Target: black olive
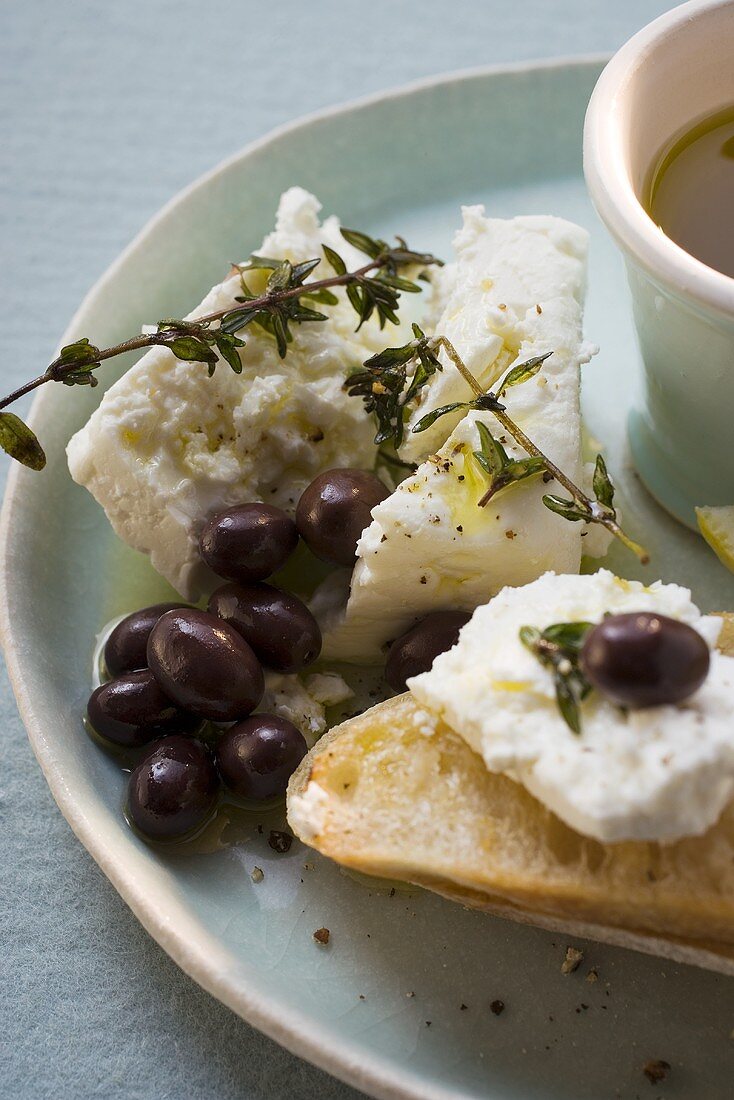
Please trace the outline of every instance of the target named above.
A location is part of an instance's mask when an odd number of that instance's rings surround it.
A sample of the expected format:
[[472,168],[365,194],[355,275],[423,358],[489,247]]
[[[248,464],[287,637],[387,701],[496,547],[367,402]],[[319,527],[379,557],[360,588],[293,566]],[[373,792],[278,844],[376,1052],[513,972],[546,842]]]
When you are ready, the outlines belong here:
[[256,714],[229,728],[221,737],[217,747],[217,765],[225,786],[241,798],[262,800],[284,794],[290,777],[307,752],[305,739],[297,727],[284,718],[270,714]]
[[246,583],[265,579],[282,567],[298,545],[298,533],[295,523],[285,512],[271,505],[258,503],[247,503],[224,510],[210,519],[201,532],[199,543],[201,557],[217,575],[224,579]]
[[203,718],[222,721],[236,720],[250,713],[258,705],[264,690],[263,671],[252,650],[238,633],[224,621],[203,611],[188,609],[169,611],[157,622],[150,635],[147,654],[149,667],[165,693],[182,708]]
[[704,681],[708,673],[710,662],[709,648],[701,635],[689,625],[666,616],[651,612],[640,612],[608,616],[587,634],[581,653],[580,666],[587,680],[604,695],[620,706],[637,708],[680,703],[694,693]]
[[166,696],[149,670],[143,669],[123,675],[100,686],[91,694],[87,708],[87,717],[93,729],[101,736],[119,745],[129,747],[138,746],[174,732],[181,733],[191,732],[200,724],[200,720],[180,709]]
[[296,509],[296,521],[299,533],[315,556],[329,563],[351,567],[356,559],[356,547],[364,529],[371,523],[371,511],[391,493],[374,473],[360,469],[344,468],[329,470],[316,477],[302,494]]
[[168,611],[189,606],[182,603],[159,603],[131,613],[116,626],[110,634],[104,647],[104,659],[107,670],[111,676],[118,676],[123,673],[146,668],[147,662],[147,643],[151,630],[160,617]]
[[318,624],[308,608],[295,596],[263,582],[242,585],[224,584],[211,595],[208,606],[209,612],[225,620],[245,639],[264,666],[283,672],[295,672],[314,661],[320,653],[322,639]]
[[157,840],[178,838],[203,825],[214,809],[219,789],[219,782],[215,766],[207,749],[198,740],[177,736],[170,736],[159,742],[148,756],[134,769],[129,780],[127,809],[131,821],[146,837]]
[[436,657],[456,645],[461,628],[471,619],[471,613],[460,611],[437,611],[429,614],[393,642],[389,650],[385,670],[385,680],[397,692],[406,691],[408,679],[430,669]]

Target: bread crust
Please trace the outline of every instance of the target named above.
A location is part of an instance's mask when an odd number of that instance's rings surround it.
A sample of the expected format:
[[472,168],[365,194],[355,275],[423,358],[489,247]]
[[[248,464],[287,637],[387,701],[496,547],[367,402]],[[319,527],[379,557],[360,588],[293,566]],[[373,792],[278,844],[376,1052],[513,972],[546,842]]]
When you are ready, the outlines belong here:
[[[512,780],[490,773],[463,740],[439,721],[430,735],[421,730],[421,711],[408,692],[382,704],[328,732],[304,760],[290,782],[288,797],[290,825],[306,842],[341,863],[367,875],[404,880],[472,908],[575,937],[589,938],[734,975],[734,806],[704,837],[688,838],[667,847],[642,841],[608,845],[577,835]],[[312,781],[324,792],[318,821],[304,822],[298,802]],[[734,644],[734,618],[727,614],[721,648],[731,655]]]

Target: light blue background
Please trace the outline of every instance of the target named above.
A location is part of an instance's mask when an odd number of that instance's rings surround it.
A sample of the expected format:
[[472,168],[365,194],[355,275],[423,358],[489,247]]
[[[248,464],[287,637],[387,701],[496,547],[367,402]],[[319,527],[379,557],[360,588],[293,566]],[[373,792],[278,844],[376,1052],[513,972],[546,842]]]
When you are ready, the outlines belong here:
[[[0,390],[5,393],[43,369],[80,298],[151,214],[179,188],[271,127],[309,111],[426,75],[489,63],[613,50],[640,26],[672,5],[654,0],[326,0],[265,2],[250,0],[1,0],[0,22]],[[16,1098],[93,1098],[260,1100],[346,1100],[359,1094],[276,1047],[185,978],[141,928],[62,820],[32,755],[3,669],[0,681],[0,991],[0,1095]]]

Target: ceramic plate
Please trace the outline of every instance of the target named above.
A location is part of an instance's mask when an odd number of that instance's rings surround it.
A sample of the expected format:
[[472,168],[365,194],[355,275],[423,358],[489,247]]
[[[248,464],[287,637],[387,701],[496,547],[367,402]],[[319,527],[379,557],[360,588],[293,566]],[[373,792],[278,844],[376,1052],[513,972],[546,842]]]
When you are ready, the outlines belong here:
[[[570,977],[560,974],[566,943],[552,934],[476,914],[420,891],[394,892],[356,881],[296,843],[286,855],[275,854],[253,827],[238,845],[213,855],[161,856],[137,840],[122,820],[123,779],[116,765],[87,738],[80,719],[89,687],[94,634],[114,615],[161,597],[164,588],[143,559],[117,542],[97,505],[65,472],[62,447],[88,416],[100,393],[56,387],[41,391],[32,420],[52,456],[44,475],[12,471],[4,511],[2,579],[4,640],[10,674],[29,735],[57,802],[76,833],[151,934],[183,969],[235,1011],[291,1049],[375,1096],[429,1100],[630,1097],[651,1092],[640,1068],[651,1057],[672,1063],[669,1095],[716,1099],[731,1096],[732,981],[715,975],[588,942],[582,966]],[[221,276],[229,259],[249,253],[272,223],[278,195],[293,182],[309,188],[347,223],[385,236],[398,231],[416,246],[447,255],[462,203],[484,202],[492,215],[551,212],[587,225],[592,237],[586,334],[603,349],[584,374],[584,405],[589,428],[604,444],[619,482],[629,530],[642,534],[654,555],[654,574],[689,585],[704,608],[734,606],[734,580],[695,536],[672,522],[645,496],[628,466],[623,424],[634,395],[637,360],[621,262],[594,216],[584,191],[580,153],[583,114],[602,62],[595,60],[476,72],[433,81],[308,119],[253,145],[179,196],[152,221],[85,300],[63,341],[87,334],[103,347],[127,336],[145,322],[185,312]],[[331,929],[331,945],[324,950],[311,937],[321,925]],[[630,558],[614,555],[617,569],[636,574]],[[266,872],[260,884],[249,878],[255,864]],[[506,1005],[499,1017],[488,1006],[497,999]],[[115,372],[106,365],[100,376],[108,384]]]

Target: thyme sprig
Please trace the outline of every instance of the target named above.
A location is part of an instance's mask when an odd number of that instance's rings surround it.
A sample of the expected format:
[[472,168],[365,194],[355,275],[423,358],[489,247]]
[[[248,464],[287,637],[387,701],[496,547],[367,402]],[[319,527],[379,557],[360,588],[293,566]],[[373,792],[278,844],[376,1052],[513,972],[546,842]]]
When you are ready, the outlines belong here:
[[591,691],[591,686],[584,676],[580,666],[580,657],[586,635],[594,624],[588,622],[574,622],[553,624],[541,631],[537,627],[523,626],[519,633],[520,640],[553,675],[557,702],[561,714],[571,731],[578,735],[581,731],[580,705]]
[[[375,442],[381,444],[391,439],[398,448],[404,437],[405,420],[415,399],[433,374],[444,369],[437,355],[442,348],[475,396],[470,400],[450,403],[429,411],[412,428],[413,433],[423,432],[440,418],[457,410],[490,411],[509,436],[528,454],[526,459],[512,460],[484,424],[479,427],[481,449],[473,455],[490,479],[489,487],[477,503],[484,508],[496,494],[510,485],[538,473],[556,481],[569,493],[569,500],[546,493],[542,499],[544,506],[571,522],[579,521],[603,526],[644,564],[649,562],[648,552],[628,536],[620,526],[613,501],[615,490],[602,455],[597,455],[593,481],[594,498],[590,497],[541,450],[509,415],[501,399],[511,387],[522,384],[536,375],[551,352],[530,359],[511,368],[495,392],[483,389],[450,341],[444,335],[429,339],[414,325],[415,339],[402,347],[387,349],[365,362],[363,369],[350,376],[344,384],[350,394],[362,397],[367,410],[375,413],[378,425]],[[415,368],[411,376],[409,368],[413,363]]]
[[[402,237],[396,237],[396,246],[354,230],[342,228],[342,238],[367,257],[369,262],[350,272],[338,252],[324,244],[323,255],[298,264],[253,255],[247,264],[239,265],[242,293],[236,297],[237,305],[214,311],[193,320],[163,319],[150,330],[103,350],[84,337],[64,347],[44,372],[0,400],[0,448],[12,458],[33,469],[43,469],[47,459],[35,434],[19,417],[2,411],[25,395],[52,381],[69,386],[97,386],[96,372],[103,362],[128,352],[159,346],[167,347],[179,360],[204,363],[212,377],[221,358],[237,374],[243,369],[239,352],[247,343],[238,334],[252,324],[271,334],[283,359],[293,338],[293,325],[327,321],[327,315],[313,308],[313,304],[335,305],[338,301],[331,288],[343,287],[358,318],[357,329],[375,314],[382,329],[386,323],[397,324],[400,294],[419,292],[421,288],[411,277],[414,270],[443,263],[431,254],[411,250]],[[265,292],[253,294],[246,280],[248,271],[269,270]],[[305,281],[324,260],[335,274],[319,280]]]
[[483,422],[477,422],[476,426],[480,437],[480,451],[473,451],[473,456],[484,472],[489,478],[491,484],[481,499],[483,507],[497,494],[515,483],[545,472],[545,460],[540,456],[531,456],[517,460],[510,459],[500,441],[494,437],[488,427]]
[[[346,380],[345,387],[350,395],[361,397],[368,413],[374,413],[378,424],[374,442],[378,446],[391,439],[397,449],[404,440],[405,419],[413,402],[432,376],[443,368],[434,349],[435,341],[428,338],[417,324],[413,323],[412,328],[414,339],[404,346],[385,349],[366,360],[362,369],[353,372]],[[414,367],[410,375],[408,367]]]

